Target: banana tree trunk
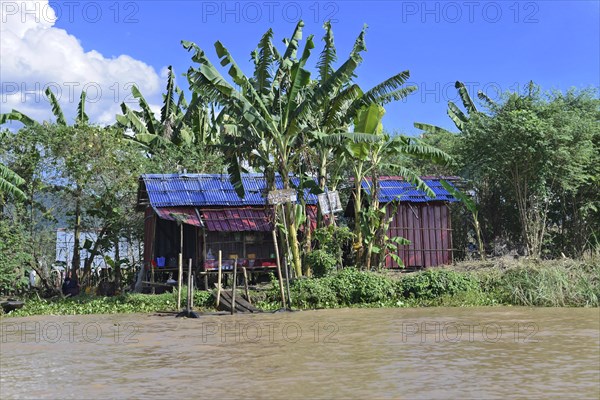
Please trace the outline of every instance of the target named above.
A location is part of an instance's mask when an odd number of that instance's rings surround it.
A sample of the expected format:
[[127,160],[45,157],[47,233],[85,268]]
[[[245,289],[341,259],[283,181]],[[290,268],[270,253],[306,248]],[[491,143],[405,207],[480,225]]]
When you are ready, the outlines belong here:
[[288,226],[287,227],[289,235],[290,242],[289,244],[291,248],[293,266],[297,277],[303,276],[303,270],[300,256],[298,236],[297,235],[297,229],[295,221],[295,216],[292,210],[293,204],[289,203],[286,203],[285,208],[287,222]]
[[[373,250],[374,243],[377,239],[378,226],[374,224],[380,221],[375,221],[374,218],[378,218],[378,214],[370,214],[370,222],[368,227],[369,231],[369,238],[370,238],[365,256],[364,263],[366,269],[370,270],[372,264]],[[371,198],[370,207],[372,207],[372,211],[375,212],[379,209],[379,189],[378,176],[374,173],[371,179],[372,186],[370,191],[371,193]]]
[[363,255],[364,251],[363,246],[363,240],[361,223],[362,201],[362,190],[361,186],[362,182],[362,166],[363,165],[359,164],[358,168],[355,172],[355,186],[353,196],[354,194],[354,212],[355,234],[354,248],[356,252],[355,257],[356,264],[360,265],[363,260]]
[[[300,255],[300,248],[298,239],[295,215],[293,209],[294,206],[290,201],[285,204],[284,210],[286,218],[286,228],[288,232],[289,244],[292,255],[292,263],[297,277],[302,276],[303,270]],[[286,168],[284,160],[281,161],[281,170],[283,185],[283,189],[291,189],[289,174]]]

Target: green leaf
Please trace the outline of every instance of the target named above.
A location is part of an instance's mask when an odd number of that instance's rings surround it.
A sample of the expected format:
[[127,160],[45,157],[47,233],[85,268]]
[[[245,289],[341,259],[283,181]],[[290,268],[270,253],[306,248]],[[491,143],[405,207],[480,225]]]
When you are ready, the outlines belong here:
[[67,126],[67,123],[65,119],[64,115],[56,97],[49,87],[47,87],[45,92],[51,104],[53,113],[57,119],[57,124],[63,126]]
[[83,91],[81,93],[80,100],[78,105],[76,121],[76,125],[79,126],[85,125],[88,123],[89,119],[88,115],[85,112],[85,105],[86,93],[87,92]]
[[356,132],[377,134],[381,133],[383,129],[381,121],[385,112],[384,108],[377,104],[372,104],[367,107],[360,110],[359,111],[354,121],[354,129]]
[[131,89],[133,97],[138,99],[138,102],[143,113],[146,129],[149,133],[154,134],[159,134],[157,127],[159,124],[154,115],[154,114],[149,105],[135,84]]
[[459,95],[465,108],[466,108],[469,113],[476,113],[477,111],[476,107],[468,93],[468,91],[463,83],[459,81],[455,81],[455,88],[458,89]]
[[17,174],[2,163],[0,163],[0,194],[4,194],[15,197],[22,201],[28,200],[26,195],[18,186],[25,185],[25,180],[23,179]]
[[443,187],[453,196],[457,199],[461,201],[471,213],[477,212],[477,206],[472,198],[468,196],[461,192],[452,185],[444,180],[439,181]]

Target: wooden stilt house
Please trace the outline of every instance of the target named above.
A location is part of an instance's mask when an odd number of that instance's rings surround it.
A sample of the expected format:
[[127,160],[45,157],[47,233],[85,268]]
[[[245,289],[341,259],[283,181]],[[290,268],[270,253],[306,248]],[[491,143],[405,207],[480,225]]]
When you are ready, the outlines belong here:
[[[145,211],[144,234],[144,244],[143,281],[147,281],[149,272],[154,270],[164,280],[165,275],[178,269],[178,255],[181,251],[186,269],[190,258],[195,272],[216,271],[218,251],[222,252],[224,270],[232,269],[234,260],[251,271],[267,270],[276,266],[275,248],[272,236],[274,215],[272,206],[267,204],[267,182],[262,174],[248,174],[241,177],[246,195],[242,198],[237,194],[227,175],[215,174],[149,174],[140,176],[137,205],[138,211]],[[317,197],[307,191],[304,195],[309,218],[315,218]],[[282,189],[281,178],[276,176],[276,187]]]

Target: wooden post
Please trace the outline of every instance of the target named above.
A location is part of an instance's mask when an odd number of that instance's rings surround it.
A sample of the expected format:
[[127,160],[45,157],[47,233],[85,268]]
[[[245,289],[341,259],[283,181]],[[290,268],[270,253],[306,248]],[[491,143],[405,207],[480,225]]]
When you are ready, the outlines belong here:
[[207,249],[206,242],[207,236],[204,227],[202,229],[202,239],[203,245],[202,243],[203,251],[203,255],[202,260],[204,264],[205,268],[204,269],[204,282],[205,290],[209,290],[208,281],[208,274],[206,269]]
[[251,301],[249,293],[248,280],[246,267],[242,267],[244,280],[245,290],[246,298],[249,303],[252,304]]
[[193,296],[192,289],[192,282],[191,278],[192,266],[192,259],[190,258],[189,261],[188,272],[187,299],[187,308],[188,312],[191,311],[191,297]]
[[178,309],[180,312],[181,308],[181,294],[183,274],[183,223],[180,222],[180,250],[178,260],[179,271],[178,278]]
[[281,269],[281,265],[279,251],[279,247],[277,241],[277,237],[276,230],[273,230],[272,232],[275,250],[276,256],[277,272],[278,274],[280,290],[283,308],[286,308],[286,302],[284,290],[282,274]]
[[183,254],[179,253],[178,262],[179,267],[178,276],[178,302],[177,304],[178,310],[181,310],[181,292],[182,288],[183,270],[183,266],[182,255]]
[[[155,271],[154,272],[154,267],[151,262],[150,266],[151,270],[151,281],[153,285],[155,283],[155,279],[154,275]],[[155,287],[156,286],[152,285],[151,292],[153,294],[155,294]]]
[[[287,303],[291,309],[291,300],[289,282],[289,263],[287,260],[287,256],[284,261],[284,266],[287,294]],[[284,222],[284,226],[287,226],[285,214],[285,210],[283,208],[283,204],[282,207],[282,213]],[[288,251],[288,256],[290,247],[289,242],[287,235],[286,236],[286,243]]]
[[231,304],[231,314],[233,315],[235,312],[235,305],[236,289],[237,269],[237,256],[234,260],[233,279],[232,287]]
[[217,309],[220,303],[221,288],[222,282],[222,252],[223,251],[219,250],[218,255],[218,271],[217,296],[216,305]]

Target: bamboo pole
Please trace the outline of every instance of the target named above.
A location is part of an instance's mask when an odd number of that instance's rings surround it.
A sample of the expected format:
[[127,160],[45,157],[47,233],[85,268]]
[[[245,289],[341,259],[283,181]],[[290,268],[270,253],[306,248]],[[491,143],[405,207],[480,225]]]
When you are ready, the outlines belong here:
[[179,311],[181,310],[181,294],[183,274],[183,225],[184,224],[180,223],[180,250],[178,260],[179,271],[178,278],[178,302],[177,306]]
[[247,272],[246,267],[242,267],[244,280],[245,290],[246,298],[249,303],[252,304],[249,293],[248,280]]
[[[287,256],[284,262],[284,264],[285,277],[287,293],[287,303],[291,309],[291,300],[289,282],[289,263],[287,260]],[[284,226],[288,226],[287,225],[285,214],[285,210],[283,210],[283,204],[282,206],[282,213],[284,222]],[[286,243],[288,251],[288,256],[289,254],[289,250],[290,248],[288,236],[286,233]]]
[[182,288],[183,270],[183,264],[182,255],[183,254],[179,253],[178,262],[179,267],[178,276],[178,301],[177,306],[178,310],[181,310],[181,292]]
[[217,295],[216,306],[218,309],[220,302],[221,291],[222,279],[222,252],[223,251],[219,250],[218,255],[218,276],[217,291]]
[[272,232],[275,250],[276,256],[277,272],[278,274],[280,290],[283,308],[286,308],[286,302],[283,284],[283,281],[281,269],[281,265],[279,251],[279,247],[277,241],[277,235],[275,230],[272,231]]
[[[192,269],[192,311],[194,308],[194,291],[196,288],[196,275]],[[190,258],[190,266],[192,265],[192,261]]]
[[187,312],[191,311],[191,307],[192,307],[191,303],[191,299],[193,295],[192,288],[192,281],[191,277],[192,267],[192,260],[190,257],[189,262],[188,268],[188,272],[187,299]]
[[233,315],[235,312],[235,308],[236,308],[235,304],[236,290],[237,268],[237,256],[234,260],[233,279],[232,287],[231,304],[231,314]]
[[[154,275],[155,273],[154,269],[155,269],[151,262],[150,264],[151,272],[151,283],[153,284],[155,283],[155,279]],[[154,286],[152,286],[151,291],[152,294],[155,294],[155,290]]]

